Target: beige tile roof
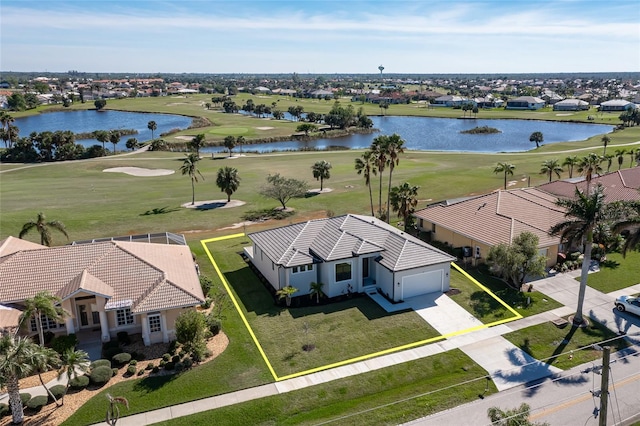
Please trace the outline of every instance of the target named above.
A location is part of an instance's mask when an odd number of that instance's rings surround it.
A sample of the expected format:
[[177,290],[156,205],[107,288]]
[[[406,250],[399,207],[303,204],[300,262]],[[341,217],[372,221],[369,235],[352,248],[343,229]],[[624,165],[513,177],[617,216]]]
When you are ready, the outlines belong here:
[[[108,296],[108,307],[131,306],[133,311],[152,302],[154,310],[196,305],[204,301],[191,253],[187,246],[131,242],[110,242],[97,243],[47,248],[43,247],[16,251],[0,258],[0,303],[15,303],[34,296],[37,292],[46,290],[62,297],[68,297],[80,291]],[[169,283],[176,295],[163,300],[146,300],[156,288]]]
[[548,231],[552,225],[565,219],[563,210],[554,204],[555,197],[533,188],[495,192],[449,205],[434,205],[414,213],[418,219],[423,219],[477,241],[491,246],[501,243],[510,243],[514,237],[525,231],[531,232],[538,236],[540,241],[540,247],[547,247],[559,243],[559,237],[548,236]]
[[0,256],[5,256],[16,252],[22,250],[27,250],[41,248],[46,247],[41,245],[25,240],[10,236],[4,240],[0,241]]
[[[591,187],[600,184],[604,187],[605,200],[608,202],[627,200],[640,200],[640,167],[634,167],[616,171],[599,176],[594,177],[591,182]],[[573,198],[575,195],[575,189],[577,188],[582,191],[586,191],[587,182],[582,178],[581,179],[563,180],[555,181],[538,186],[538,189],[562,198]]]

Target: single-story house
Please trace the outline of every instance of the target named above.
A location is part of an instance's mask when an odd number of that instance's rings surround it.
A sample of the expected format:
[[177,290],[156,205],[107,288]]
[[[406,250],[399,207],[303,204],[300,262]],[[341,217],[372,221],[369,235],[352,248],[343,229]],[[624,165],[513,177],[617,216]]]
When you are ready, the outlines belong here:
[[529,96],[522,96],[513,99],[507,100],[507,104],[505,108],[513,110],[535,110],[543,108],[545,105],[545,101],[537,97]]
[[555,205],[557,197],[534,188],[526,189],[502,190],[471,198],[464,198],[457,202],[433,204],[414,213],[420,231],[427,233],[432,241],[438,241],[454,247],[470,247],[466,256],[473,259],[476,264],[484,261],[493,246],[502,243],[510,244],[516,236],[525,231],[533,232],[539,239],[539,251],[548,258],[547,267],[556,263],[561,238],[547,234],[551,226],[565,219],[563,209]]
[[323,293],[329,297],[373,291],[379,291],[392,301],[401,301],[411,297],[427,293],[448,291],[450,264],[455,258],[408,234],[378,219],[368,216],[349,214],[344,216],[315,220],[249,234],[253,246],[244,248],[246,255],[276,291],[290,285],[299,290],[294,296],[309,295],[312,282],[323,283]]
[[631,110],[637,107],[635,104],[626,100],[620,99],[615,99],[613,100],[609,100],[601,103],[599,107],[599,111],[603,112],[612,111],[622,111]]
[[589,103],[585,101],[577,99],[566,99],[553,104],[553,111],[574,111],[589,110]]
[[[108,341],[119,332],[141,333],[145,345],[175,340],[175,320],[184,309],[190,309],[204,302],[205,298],[200,285],[197,269],[190,250],[186,245],[164,244],[130,241],[103,241],[54,247],[47,247],[12,237],[0,241],[0,305],[22,311],[25,299],[32,298],[39,292],[46,291],[60,298],[62,308],[69,313],[62,325],[43,317],[44,329],[59,334],[99,331],[102,341]],[[36,332],[34,319],[30,332]],[[0,328],[6,328],[8,324],[0,324]]]
[[[634,167],[616,171],[593,177],[590,184],[592,188],[600,183],[604,188],[605,202],[640,200],[640,167]],[[571,198],[575,197],[575,191],[576,187],[583,192],[586,191],[587,183],[585,178],[582,176],[577,178],[562,180],[558,180],[538,186],[537,188],[559,198]]]
[[433,106],[441,106],[448,107],[461,106],[466,103],[471,101],[463,97],[456,95],[443,95],[433,100],[431,104]]

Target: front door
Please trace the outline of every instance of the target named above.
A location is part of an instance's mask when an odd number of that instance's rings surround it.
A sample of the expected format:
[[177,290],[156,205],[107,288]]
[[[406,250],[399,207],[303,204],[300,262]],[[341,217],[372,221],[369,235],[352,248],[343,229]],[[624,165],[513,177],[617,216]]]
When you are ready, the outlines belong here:
[[93,311],[91,307],[95,304],[95,298],[92,298],[81,300],[76,299],[77,312],[79,321],[80,328],[85,328],[99,326],[100,324],[100,317],[98,311]]

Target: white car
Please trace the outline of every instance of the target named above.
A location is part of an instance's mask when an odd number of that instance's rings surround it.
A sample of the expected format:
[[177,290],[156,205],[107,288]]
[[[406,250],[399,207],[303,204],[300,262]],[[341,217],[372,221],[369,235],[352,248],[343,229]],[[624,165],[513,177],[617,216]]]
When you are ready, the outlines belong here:
[[629,312],[636,315],[640,316],[640,301],[637,297],[627,296],[621,296],[616,299],[615,304],[616,309],[621,312]]

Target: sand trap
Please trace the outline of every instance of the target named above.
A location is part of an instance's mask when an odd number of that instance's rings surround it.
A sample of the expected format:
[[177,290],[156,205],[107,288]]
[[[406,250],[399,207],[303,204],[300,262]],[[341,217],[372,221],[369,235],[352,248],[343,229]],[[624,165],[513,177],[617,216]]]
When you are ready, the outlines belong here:
[[245,222],[234,223],[233,225],[217,229],[219,230],[236,229],[237,229],[244,226],[248,226],[253,225],[258,223],[259,222],[249,221],[243,221]]
[[262,127],[256,127],[257,130],[271,130],[275,128],[273,127],[264,126]]
[[191,208],[201,210],[208,210],[220,208],[229,208],[238,207],[247,203],[239,200],[232,200],[228,203],[226,199],[220,199],[218,200],[214,200],[196,201],[194,205],[190,202],[182,204],[181,206],[187,208]]
[[175,136],[174,138],[176,139],[190,141],[193,139],[193,136]]
[[175,173],[175,170],[161,169],[150,169],[134,167],[117,167],[103,170],[103,172],[123,173],[134,176],[143,177],[149,177],[170,175]]
[[311,189],[306,192],[308,193],[315,194],[328,193],[333,191],[333,189],[331,188],[325,188],[321,190],[318,188],[314,189]]
[[512,186],[517,184],[517,181],[508,181],[507,186],[509,186],[507,187]]
[[575,114],[573,113],[558,113],[554,115],[558,116],[570,116]]

